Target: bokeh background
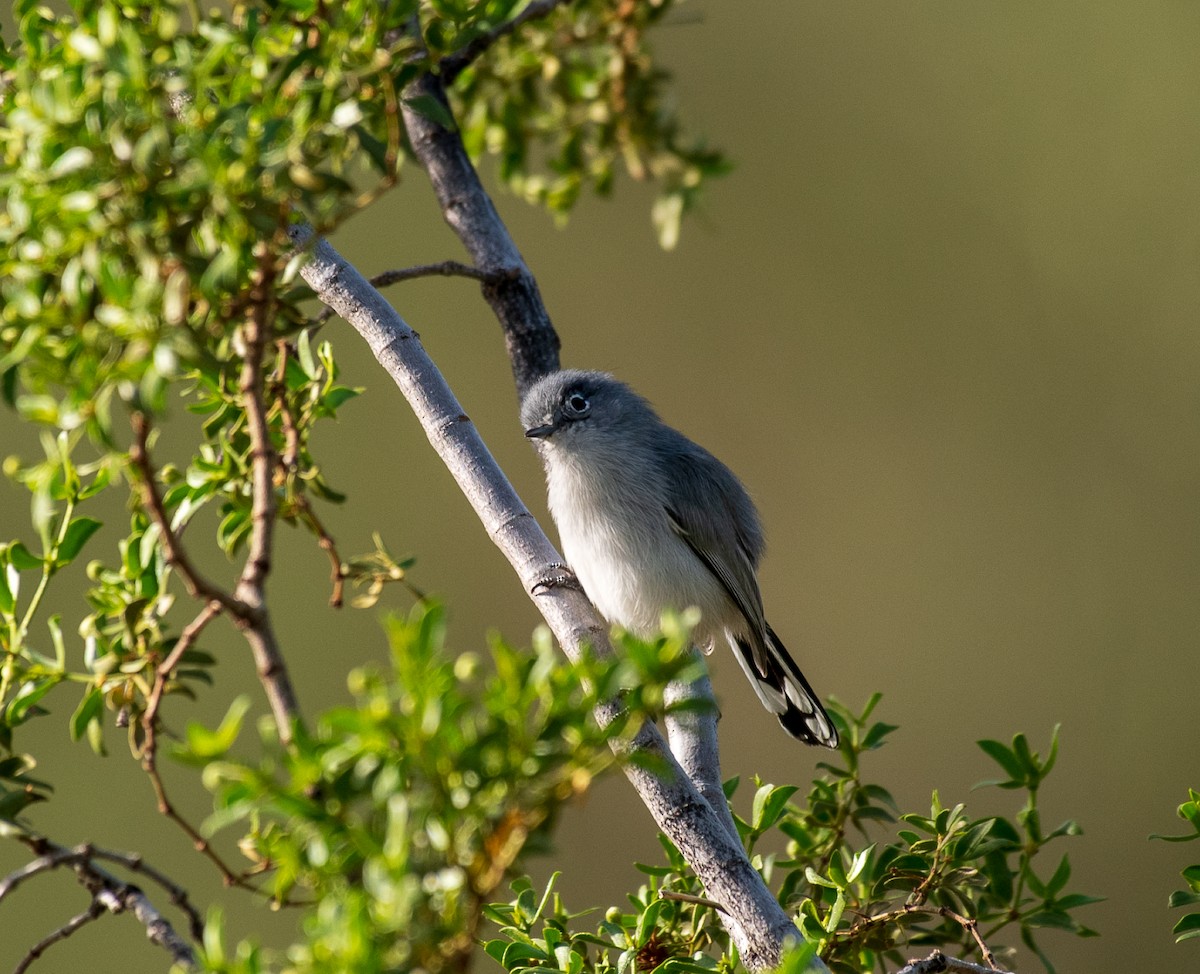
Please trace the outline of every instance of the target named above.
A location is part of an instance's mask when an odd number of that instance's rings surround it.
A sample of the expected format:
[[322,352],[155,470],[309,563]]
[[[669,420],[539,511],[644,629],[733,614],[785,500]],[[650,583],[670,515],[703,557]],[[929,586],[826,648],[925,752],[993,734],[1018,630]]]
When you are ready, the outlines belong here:
[[[1173,944],[1167,898],[1196,849],[1146,841],[1148,833],[1178,831],[1173,808],[1200,779],[1197,755],[1200,607],[1200,346],[1196,325],[1200,280],[1200,6],[1185,0],[1133,4],[1107,0],[1032,4],[705,2],[682,5],[654,40],[686,120],[735,161],[733,174],[713,185],[674,253],[660,252],[649,225],[650,190],[625,181],[612,201],[583,201],[565,230],[501,191],[496,201],[536,276],[563,340],[565,365],[611,369],[650,396],[665,415],[740,473],[760,505],[771,545],[761,578],[770,618],[820,691],[857,706],[880,689],[880,718],[902,726],[867,771],[917,811],[935,790],[979,814],[1016,811],[1012,793],[970,788],[994,772],[973,741],[1025,731],[1043,752],[1054,724],[1062,723],[1060,762],[1041,795],[1045,822],[1077,817],[1085,835],[1067,842],[1077,890],[1109,898],[1079,915],[1103,935],[1091,941],[1046,934],[1045,945],[1064,973],[1196,968],[1200,946]],[[345,554],[368,550],[375,528],[396,552],[416,555],[415,581],[449,602],[454,647],[477,650],[491,628],[523,643],[539,619],[429,447],[401,397],[350,330],[341,322],[328,326],[348,382],[368,388],[315,443],[331,480],[351,497],[326,517]],[[106,760],[68,741],[64,721],[76,701],[65,694],[19,740],[59,791],[29,818],[56,839],[138,850],[183,879],[201,905],[224,899],[230,933],[283,944],[295,920],[226,893],[177,831],[153,813],[150,788],[113,730]],[[545,515],[541,472],[517,425],[515,398],[498,328],[472,282],[436,278],[391,291],[533,511]],[[276,617],[307,711],[346,701],[346,670],[386,655],[376,610],[327,609],[327,562],[308,538],[286,531],[271,586]],[[554,857],[528,864],[539,878],[558,868],[569,904],[617,903],[640,882],[631,862],[659,856],[650,820],[622,779],[612,778],[564,817]],[[365,273],[462,255],[415,167],[398,189],[334,240]],[[820,755],[786,738],[758,705],[731,657],[710,660],[723,709],[724,773],[805,783]],[[160,971],[165,963],[131,919],[106,919],[48,954],[39,970]],[[27,885],[0,909],[0,970],[85,901],[66,875]],[[206,646],[222,655],[217,684],[193,710],[172,701],[167,718],[217,720],[233,692],[256,689],[244,644],[216,626]],[[0,485],[0,537],[30,536],[25,494]],[[0,429],[2,452],[33,456],[35,440],[9,416]],[[183,774],[169,776],[181,805],[199,819],[211,805]],[[110,501],[113,526],[90,544],[89,557],[107,557],[125,514]],[[17,848],[0,843],[0,873],[25,861]],[[65,578],[61,611],[82,613]],[[1017,969],[1041,969],[1022,949]]]

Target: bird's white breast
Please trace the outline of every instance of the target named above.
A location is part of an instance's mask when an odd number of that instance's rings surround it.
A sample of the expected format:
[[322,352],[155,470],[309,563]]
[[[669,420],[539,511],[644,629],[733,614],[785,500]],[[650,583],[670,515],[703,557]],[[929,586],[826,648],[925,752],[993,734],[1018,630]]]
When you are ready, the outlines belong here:
[[664,610],[679,611],[693,606],[701,610],[702,620],[695,633],[696,643],[707,649],[728,624],[741,619],[719,583],[688,546],[672,529],[666,511],[652,484],[639,480],[627,472],[598,471],[565,458],[551,466],[548,479],[550,509],[559,531],[564,554],[592,602],[606,619],[644,637],[659,631]]

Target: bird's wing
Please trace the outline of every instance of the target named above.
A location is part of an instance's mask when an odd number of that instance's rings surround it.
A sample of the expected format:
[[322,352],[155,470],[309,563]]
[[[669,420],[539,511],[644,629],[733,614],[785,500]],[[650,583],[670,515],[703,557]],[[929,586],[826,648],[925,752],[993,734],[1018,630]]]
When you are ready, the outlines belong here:
[[[762,534],[753,506],[741,485],[725,467],[706,453],[689,452],[674,459],[680,468],[667,478],[669,498],[666,511],[672,528],[719,582],[748,623],[745,635],[734,635],[735,655],[764,707],[775,714],[788,734],[806,743],[837,747],[838,733],[802,672],[766,621],[754,568],[762,549]],[[712,492],[701,497],[690,485],[708,483]],[[704,465],[703,471],[687,471],[685,464]],[[719,530],[717,518],[726,519],[726,530]]]
[[[745,490],[725,466],[699,447],[689,444],[693,448],[671,457],[669,475],[664,479],[668,496],[666,511],[672,528],[720,583],[753,632],[765,632],[766,625],[760,593],[755,574],[755,565],[762,549],[762,537],[756,512]],[[702,494],[699,487],[702,483],[706,488]]]

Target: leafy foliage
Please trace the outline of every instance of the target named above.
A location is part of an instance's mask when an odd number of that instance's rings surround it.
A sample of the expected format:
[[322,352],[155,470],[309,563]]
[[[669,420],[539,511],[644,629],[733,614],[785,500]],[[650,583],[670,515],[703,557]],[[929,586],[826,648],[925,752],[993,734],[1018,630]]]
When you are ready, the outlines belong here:
[[[1189,788],[1189,799],[1178,806],[1176,813],[1192,827],[1192,832],[1174,836],[1154,835],[1151,838],[1172,842],[1185,842],[1200,838],[1200,792]],[[1200,863],[1186,867],[1181,873],[1188,886],[1188,890],[1177,890],[1170,895],[1169,906],[1175,908],[1200,904]],[[1176,923],[1173,930],[1177,943],[1200,936],[1200,912],[1192,912],[1184,915]]]
[[[392,673],[363,668],[350,674],[354,705],[325,713],[312,733],[299,738],[291,748],[280,748],[267,726],[260,760],[248,763],[231,757],[243,710],[239,708],[215,731],[192,725],[176,757],[200,767],[217,803],[206,832],[239,825],[249,829],[239,843],[279,902],[299,896],[316,905],[306,915],[304,940],[289,951],[288,969],[302,971],[453,970],[473,951],[482,909],[522,853],[542,848],[562,804],[587,791],[594,777],[614,762],[609,742],[637,729],[648,706],[661,704],[664,683],[693,669],[684,634],[652,644],[632,643],[622,661],[563,666],[548,637],[539,637],[533,652],[519,651],[494,638],[485,661],[468,652],[451,659],[444,650],[444,615],[437,606],[418,606],[407,620],[391,619]],[[588,717],[597,702],[620,692],[629,706],[622,719],[601,730]],[[259,970],[227,959],[223,949],[209,944],[207,962],[211,970]],[[243,947],[239,955],[271,966],[261,954]]]
[[[475,157],[492,154],[513,190],[562,217],[586,188],[609,193],[620,169],[659,188],[652,218],[668,248],[706,179],[725,170],[720,156],[688,138],[664,102],[665,74],[650,61],[645,34],[675,7],[667,0],[538,4],[542,16],[506,30],[526,7],[517,0],[457,0],[235,3],[205,11],[189,0],[72,0],[64,14],[27,0],[15,4],[17,40],[0,51],[0,398],[43,431],[41,459],[5,461],[5,473],[29,489],[34,538],[0,544],[0,829],[20,833],[29,808],[52,792],[14,738],[61,687],[75,686],[68,732],[103,754],[106,722],[127,728],[131,750],[154,776],[155,709],[163,694],[193,694],[214,664],[178,613],[212,598],[186,564],[201,512],[209,512],[219,548],[236,559],[278,518],[309,530],[369,606],[411,567],[376,540],[374,553],[342,562],[321,523],[315,501],[340,501],[311,448],[313,430],[359,392],[340,383],[332,347],[309,317],[287,228],[298,219],[327,232],[397,183],[406,149],[399,129],[402,105],[459,132]],[[225,879],[306,908],[301,938],[284,954],[247,942],[226,948],[219,908],[211,914],[202,959],[213,972],[443,970],[463,966],[479,939],[505,970],[697,972],[738,968],[726,933],[679,851],[664,839],[664,864],[643,866],[647,884],[598,923],[568,912],[551,886],[541,895],[517,877],[512,901],[492,902],[528,853],[544,849],[558,811],[614,762],[608,746],[662,708],[664,682],[695,675],[682,624],[654,643],[625,640],[622,663],[561,666],[543,637],[528,654],[494,640],[487,658],[445,655],[442,612],[424,605],[390,626],[392,670],[357,669],[349,680],[354,703],[322,715],[310,728],[264,723],[255,757],[234,754],[250,704],[239,698],[216,730],[190,725],[174,756],[198,769],[216,804],[205,832],[238,828],[248,868]],[[966,952],[1012,928],[1041,957],[1034,933],[1049,926],[1087,936],[1074,911],[1093,900],[1068,891],[1069,860],[1041,868],[1043,848],[1079,831],[1071,822],[1043,831],[1036,796],[1057,755],[1057,736],[1044,762],[1021,737],[979,744],[1027,801],[1014,817],[975,817],[934,797],[929,814],[900,814],[886,789],[862,778],[861,760],[896,728],[870,719],[877,697],[859,714],[837,709],[846,745],[808,790],[756,782],[749,817],[736,823],[754,862],[797,920],[799,942],[784,969],[798,972],[816,950],[837,970],[866,970],[899,960],[901,946],[939,944]],[[181,401],[195,417],[195,443],[180,463],[153,464],[156,432]],[[89,553],[84,611],[48,613],[56,577]],[[130,489],[129,526],[113,544],[90,503],[102,490]],[[407,96],[410,82],[429,71],[450,81],[450,103]],[[627,718],[601,730],[587,719],[596,701],[621,691]],[[228,594],[220,609],[247,625],[268,612]],[[155,776],[160,808],[173,815]]]
[[[564,5],[554,15],[522,28],[519,35],[499,41],[486,56],[463,71],[453,89],[465,144],[475,157],[488,153],[498,160],[500,176],[522,197],[545,206],[562,218],[587,186],[603,195],[611,192],[619,164],[634,180],[655,180],[659,191],[652,213],[660,244],[670,250],[678,240],[681,217],[694,206],[705,180],[728,171],[724,159],[700,140],[683,138],[677,117],[665,106],[664,89],[668,76],[653,63],[646,45],[646,33],[676,7],[667,0],[613,3],[605,0]],[[433,24],[425,34],[438,47],[471,39],[508,16],[515,3],[459,4],[463,19]],[[442,10],[456,5],[437,3]]]
[[[1053,764],[1053,756],[1042,763],[1018,734],[1012,747],[981,741],[984,750],[1015,777],[1004,778],[1004,786],[1025,788],[1028,800],[1014,820],[1001,816],[972,819],[961,804],[947,809],[935,793],[930,814],[898,814],[888,790],[861,778],[861,756],[879,747],[895,727],[870,720],[878,695],[858,715],[834,703],[833,713],[845,740],[837,762],[826,763],[803,803],[794,800],[801,789],[756,782],[749,819],[735,818],[753,862],[796,918],[800,934],[834,971],[887,970],[904,963],[903,950],[935,946],[960,955],[972,954],[1010,927],[1053,970],[1033,936],[1042,928],[1063,929],[1084,937],[1094,933],[1077,922],[1073,912],[1097,899],[1065,890],[1071,873],[1064,855],[1048,881],[1039,878],[1033,862],[1047,844],[1080,832],[1074,821],[1043,834],[1036,813],[1036,789]],[[665,865],[639,867],[649,880],[630,900],[632,911],[610,909],[596,928],[578,929],[580,915],[569,912],[551,886],[539,897],[525,879],[514,884],[516,899],[487,907],[500,935],[486,942],[485,950],[512,974],[547,969],[572,974],[651,970],[691,972],[738,969],[736,959],[716,911],[678,851],[663,837]],[[784,853],[759,851],[759,845],[784,839]],[[865,842],[886,828],[890,834]]]

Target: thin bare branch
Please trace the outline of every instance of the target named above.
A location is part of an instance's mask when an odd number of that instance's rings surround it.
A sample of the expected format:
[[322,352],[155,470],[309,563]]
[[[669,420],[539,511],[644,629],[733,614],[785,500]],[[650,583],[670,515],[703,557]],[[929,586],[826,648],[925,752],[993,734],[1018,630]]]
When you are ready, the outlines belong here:
[[371,278],[370,283],[378,289],[390,285],[428,276],[461,276],[484,282],[492,280],[494,276],[467,264],[452,260],[446,260],[440,262],[414,266],[383,272]]
[[50,871],[77,860],[80,856],[76,851],[60,847],[56,847],[50,851],[33,850],[39,853],[38,858],[10,873],[0,883],[0,901],[14,891],[24,882],[42,873]]
[[[370,283],[378,289],[394,284],[431,276],[456,276],[468,278],[487,283],[495,281],[498,276],[480,270],[470,265],[455,260],[447,260],[439,262],[386,271],[370,278]],[[334,311],[326,306],[314,319],[318,324],[322,324],[334,315]]]
[[156,668],[154,683],[141,719],[144,736],[142,759],[148,770],[152,770],[156,763],[157,731],[158,724],[157,716],[166,685],[177,666],[208,623],[222,611],[222,605],[218,600],[208,602],[198,615],[183,629],[171,652]]
[[177,826],[189,839],[194,849],[210,861],[220,873],[225,886],[253,890],[258,890],[244,875],[236,872],[228,865],[196,827],[191,824],[175,807],[170,798],[156,764],[144,760],[143,765],[154,792],[158,811]]
[[704,906],[725,913],[729,912],[721,904],[706,898],[689,894],[667,890],[659,890],[658,895],[659,899],[663,899]]
[[412,149],[429,177],[445,218],[470,255],[474,266],[487,276],[481,290],[501,325],[519,396],[543,374],[558,369],[560,342],[541,297],[538,286],[482,184],[457,131],[447,130],[410,106],[430,97],[449,109],[442,80],[425,72],[406,88],[402,113]]
[[896,972],[896,974],[941,974],[946,971],[950,974],[1011,974],[993,966],[988,967],[968,961],[949,957],[936,949],[927,958],[913,961]]
[[93,899],[86,909],[69,920],[30,948],[14,969],[14,974],[22,974],[52,945],[70,936],[86,924],[95,920],[104,914],[106,908],[98,901]]
[[334,608],[341,608],[344,602],[344,583],[346,576],[345,566],[337,550],[334,540],[316,514],[305,494],[297,494],[297,501],[299,516],[317,537],[319,547],[326,552],[331,564],[330,578],[332,589],[329,605]]
[[[920,914],[943,917],[958,923],[974,940],[987,966],[981,970],[999,971],[994,954],[981,935],[976,921],[946,907],[917,904],[905,904],[904,906],[886,912],[863,917],[857,921],[848,929],[835,935],[838,940],[852,940],[871,927],[889,924],[914,914]],[[953,959],[943,958],[948,962]]]
[[159,529],[166,563],[179,574],[190,596],[208,602],[216,602],[233,615],[240,616],[247,608],[235,597],[207,579],[192,563],[172,526],[156,481],[156,473],[148,453],[148,441],[152,426],[146,413],[134,411],[129,418],[135,435],[130,450],[130,462],[137,472],[141,490],[143,507]]
[[273,259],[266,245],[258,245],[258,262],[249,299],[249,312],[244,328],[245,352],[239,386],[242,395],[251,447],[251,522],[247,557],[234,592],[247,611],[236,617],[236,622],[250,646],[257,672],[275,719],[281,742],[286,746],[291,742],[294,724],[301,719],[299,705],[282,652],[277,642],[265,596],[266,579],[270,571],[276,513],[275,476],[277,457],[271,440],[264,394],[263,365],[264,348],[271,338]]
[[499,40],[511,34],[527,22],[546,16],[556,8],[570,2],[570,0],[533,0],[518,14],[509,20],[478,36],[458,51],[442,59],[439,63],[439,71],[446,85],[451,84],[458,74],[483,54]]
[[[278,354],[275,378],[273,384],[273,395],[279,409],[285,447],[279,457],[279,462],[290,491],[294,488],[293,481],[299,467],[301,441],[300,430],[288,396],[284,379],[291,348],[286,341],[276,341]],[[329,603],[334,609],[343,606],[345,569],[333,539],[316,513],[303,489],[295,489],[293,501],[296,509],[296,514],[317,537],[319,546],[327,555],[331,563],[331,578],[332,592]]]
[[199,939],[203,931],[203,924],[199,913],[190,902],[185,891],[162,873],[146,864],[139,855],[96,849],[87,844],[68,849],[40,835],[26,834],[18,838],[39,857],[0,882],[0,899],[27,879],[54,868],[69,867],[93,899],[89,908],[63,925],[29,951],[22,963],[26,968],[47,947],[69,935],[105,910],[111,913],[131,912],[145,929],[148,939],[169,952],[176,963],[191,969],[197,966],[196,956],[190,945],[152,903],[142,890],[121,880],[96,864],[96,860],[106,860],[147,877],[162,886],[187,917],[192,937]]

